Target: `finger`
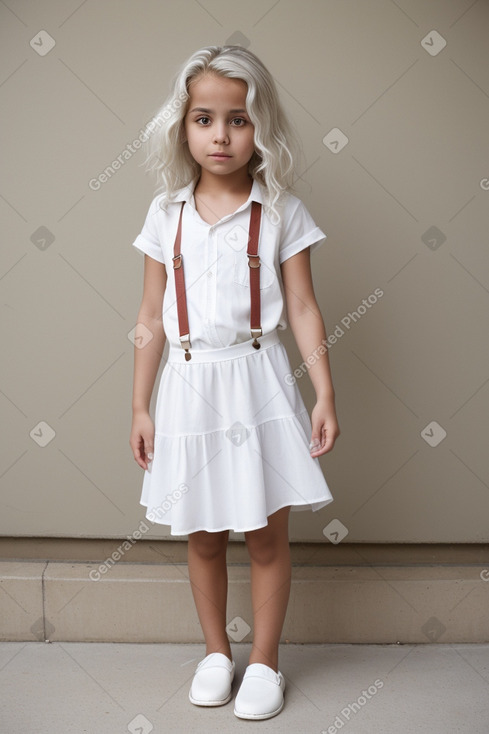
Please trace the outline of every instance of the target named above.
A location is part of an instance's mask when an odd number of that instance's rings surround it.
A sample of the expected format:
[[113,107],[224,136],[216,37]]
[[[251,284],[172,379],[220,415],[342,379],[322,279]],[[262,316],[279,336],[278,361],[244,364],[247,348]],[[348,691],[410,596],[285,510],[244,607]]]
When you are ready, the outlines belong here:
[[134,452],[134,458],[137,463],[141,468],[146,469],[146,466],[144,460],[141,455],[141,452],[139,448],[136,448]]
[[328,438],[326,427],[323,425],[319,431],[313,430],[311,444],[309,445],[311,454],[311,456],[315,458],[329,451],[332,447],[331,442]]
[[136,448],[134,452],[134,457],[139,466],[147,471],[149,463],[153,460],[154,455],[153,454],[154,448],[152,442],[147,441],[145,445],[145,443],[143,438],[141,436],[139,444]]
[[335,443],[336,437],[332,431],[328,432],[325,427],[324,432],[323,449],[322,453],[327,453],[333,449]]
[[321,440],[318,432],[313,431],[311,438],[311,441],[309,445],[309,449],[311,453],[316,453],[321,447]]

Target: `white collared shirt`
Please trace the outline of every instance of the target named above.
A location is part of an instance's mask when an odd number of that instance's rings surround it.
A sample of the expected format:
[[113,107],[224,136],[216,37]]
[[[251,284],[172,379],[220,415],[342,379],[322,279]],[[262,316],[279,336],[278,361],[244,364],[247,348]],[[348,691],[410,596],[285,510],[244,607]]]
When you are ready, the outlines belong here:
[[[182,201],[187,202],[183,208],[181,248],[184,271],[191,349],[210,349],[228,346],[251,339],[250,324],[250,289],[247,251],[251,204],[253,200],[265,204],[265,195],[261,185],[255,178],[248,200],[235,211],[211,225],[201,218],[195,207],[194,189],[198,180],[197,176],[189,185],[179,190],[174,200],[168,204],[166,212],[159,207],[161,194],[156,196],[151,203],[142,231],[133,243],[134,247],[165,265],[167,273],[167,283],[163,303],[163,326],[169,344],[182,348],[180,342],[173,263],[173,248]],[[288,325],[280,265],[287,259],[309,246],[312,252],[325,241],[326,235],[316,224],[300,199],[287,193],[281,208],[281,222],[277,225],[273,224],[262,206],[258,253],[261,261],[260,276],[261,325],[263,335],[277,328],[284,330]]]

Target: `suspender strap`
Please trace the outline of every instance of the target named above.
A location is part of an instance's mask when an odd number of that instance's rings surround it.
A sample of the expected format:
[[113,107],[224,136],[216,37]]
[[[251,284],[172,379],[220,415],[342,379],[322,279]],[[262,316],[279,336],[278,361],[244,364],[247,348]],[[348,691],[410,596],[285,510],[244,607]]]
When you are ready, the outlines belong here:
[[[257,350],[261,346],[257,339],[262,333],[260,318],[260,259],[258,253],[261,213],[261,206],[259,202],[252,201],[247,252],[250,277],[250,325],[251,335],[254,339],[252,344]],[[174,247],[173,265],[175,282],[180,340],[182,346],[185,350],[185,361],[191,360],[190,349],[191,345],[190,340],[184,276],[183,259],[181,252],[181,234],[183,209],[185,202],[183,200],[180,212]]]
[[183,264],[183,258],[180,251],[181,247],[181,224],[184,204],[184,200],[181,207],[177,231],[174,246],[173,266],[174,270],[176,295],[180,337],[181,344],[185,351],[185,361],[191,360],[191,355],[189,351],[191,345],[190,342],[185,286]]
[[258,252],[261,212],[261,203],[252,200],[250,220],[248,247],[247,251],[249,268],[250,282],[250,295],[251,299],[250,310],[250,324],[251,336],[254,337],[253,347],[260,348],[260,344],[257,340],[257,337],[262,335],[262,331],[260,321],[260,260]]

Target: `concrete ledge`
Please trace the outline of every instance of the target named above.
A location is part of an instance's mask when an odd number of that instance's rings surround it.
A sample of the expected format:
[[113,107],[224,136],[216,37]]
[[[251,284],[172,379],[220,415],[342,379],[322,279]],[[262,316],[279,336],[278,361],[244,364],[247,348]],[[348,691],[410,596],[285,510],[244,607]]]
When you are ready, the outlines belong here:
[[[282,642],[321,643],[481,643],[489,641],[489,618],[487,614],[489,595],[488,567],[484,563],[459,566],[294,566],[290,599],[282,637]],[[1,562],[0,567],[0,587],[5,593],[0,595],[0,640],[24,640],[134,642],[204,642],[194,604],[186,564],[157,564],[117,563],[102,573],[100,564],[46,562]],[[228,570],[228,635],[233,642],[251,642],[253,624],[248,565],[229,565]]]
[[[344,565],[354,566],[369,565],[398,565],[414,566],[420,564],[452,564],[456,565],[473,564],[489,564],[489,543],[351,543],[344,541],[337,545],[325,540],[324,542],[290,542],[292,564],[320,566],[325,565],[331,566]],[[125,542],[126,538],[109,539],[105,538],[16,537],[2,536],[0,540],[0,560],[100,562],[109,557]],[[187,544],[186,540],[150,539],[138,539],[122,557],[119,563],[187,563]],[[249,563],[249,557],[244,540],[229,540],[227,555],[228,563]]]
[[44,620],[42,582],[43,571],[47,567],[47,562],[0,562],[0,597],[0,640],[44,640]]

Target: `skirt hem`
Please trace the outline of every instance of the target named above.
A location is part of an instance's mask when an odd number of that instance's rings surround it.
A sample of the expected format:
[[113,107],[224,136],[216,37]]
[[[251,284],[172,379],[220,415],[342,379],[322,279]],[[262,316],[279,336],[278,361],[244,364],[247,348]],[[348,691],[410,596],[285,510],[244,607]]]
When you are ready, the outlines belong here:
[[[268,522],[246,528],[237,528],[228,526],[219,528],[214,528],[200,527],[183,531],[177,531],[172,528],[171,521],[167,522],[149,521],[155,524],[170,527],[171,535],[178,536],[182,536],[201,531],[212,532],[221,532],[225,530],[229,530],[238,533],[250,532],[267,526]],[[290,506],[292,511],[303,511],[310,510],[313,512],[317,512],[335,500],[330,495],[323,498],[319,498],[315,500],[310,504],[288,501],[272,510],[267,516],[268,517],[284,507]],[[315,509],[311,508],[311,504],[315,505],[320,504],[321,506]],[[149,506],[140,500],[140,504],[145,507]],[[148,514],[145,518],[149,520]]]

